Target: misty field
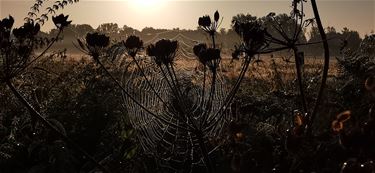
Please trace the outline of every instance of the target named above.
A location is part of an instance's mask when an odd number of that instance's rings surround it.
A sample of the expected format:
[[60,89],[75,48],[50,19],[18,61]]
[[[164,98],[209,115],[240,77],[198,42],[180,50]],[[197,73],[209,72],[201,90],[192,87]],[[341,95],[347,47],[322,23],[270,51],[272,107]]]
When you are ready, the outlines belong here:
[[[346,28],[339,32],[333,27],[323,27],[315,0],[310,0],[313,18],[307,18],[303,6],[308,1],[293,0],[290,14],[277,14],[272,12],[262,18],[244,13],[232,17],[230,29],[220,28],[223,18],[219,11],[197,18],[197,29],[157,29],[150,27],[139,30],[126,26],[120,28],[114,23],[104,23],[96,29],[87,24],[73,24],[68,14],[55,14],[63,8],[75,4],[78,0],[55,1],[49,6],[45,0],[36,0],[21,27],[14,27],[15,19],[10,15],[0,20],[0,173],[66,173],[85,172],[89,173],[110,172],[169,172],[188,173],[193,172],[226,173],[264,172],[317,173],[375,173],[375,35],[365,35],[362,39],[357,31]],[[46,22],[52,22],[56,27],[49,32],[40,31]]]

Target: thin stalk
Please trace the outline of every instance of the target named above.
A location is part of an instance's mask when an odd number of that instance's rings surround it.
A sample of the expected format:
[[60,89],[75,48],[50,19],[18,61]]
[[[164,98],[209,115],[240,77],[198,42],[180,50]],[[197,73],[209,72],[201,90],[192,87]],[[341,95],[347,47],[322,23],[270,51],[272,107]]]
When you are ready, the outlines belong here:
[[181,88],[181,87],[178,80],[175,70],[173,65],[171,63],[171,67],[170,67],[174,78],[176,82],[177,89],[182,95]]
[[201,101],[200,106],[201,104],[201,108],[203,108],[204,100],[205,96],[205,92],[206,78],[206,65],[204,65],[204,72],[203,77],[202,92]]
[[133,60],[135,63],[138,69],[140,70],[141,74],[146,81],[146,82],[158,98],[164,105],[168,106],[165,102],[160,96],[153,86],[151,84],[144,72],[142,68],[141,68],[139,64],[135,58],[136,57],[130,56],[134,59]]
[[58,37],[59,37],[63,30],[61,29],[60,28],[58,33],[50,44],[36,57],[21,69],[23,70],[25,69],[29,66],[34,62],[36,61],[44,55],[52,46],[58,39]]
[[169,74],[174,85],[176,89],[178,99],[180,102],[179,106],[182,112],[181,113],[186,116],[187,119],[191,122],[194,129],[198,129],[197,122],[193,119],[192,118],[187,111],[187,107],[186,109],[184,102],[183,104],[184,98],[184,97],[178,85],[178,81],[176,77],[175,79],[173,76],[177,77],[175,75],[174,69],[173,71],[173,66],[171,66],[171,69],[169,66],[165,66],[167,67],[168,74]]
[[198,142],[203,158],[203,160],[204,162],[208,173],[213,173],[214,171],[214,167],[210,158],[209,159],[209,154],[205,144],[204,141],[203,137],[202,132],[196,132],[196,134],[195,134],[197,138]]
[[175,95],[178,96],[178,94],[177,90],[174,90],[177,88],[173,87],[173,86],[169,80],[168,79],[166,72],[164,71],[162,66],[160,65],[157,66],[160,68],[160,69],[166,81],[172,92],[174,92]]
[[207,130],[214,126],[216,123],[216,122],[220,120],[224,114],[220,115],[215,121],[215,117],[220,114],[220,113],[225,111],[233,99],[235,95],[235,94],[238,90],[248,68],[251,60],[250,57],[245,57],[245,61],[239,77],[238,77],[236,82],[234,86],[230,92],[225,99],[222,106],[219,109],[212,118],[213,119],[208,120],[208,122],[204,124],[206,125],[209,124],[209,126],[204,130]]
[[207,102],[206,110],[203,115],[203,122],[207,121],[208,117],[211,112],[212,104],[215,91],[215,87],[216,83],[217,74],[216,70],[214,70],[212,75],[213,75],[211,83],[210,93],[209,98]]
[[298,84],[301,98],[303,108],[303,112],[306,113],[307,113],[308,109],[307,111],[307,107],[306,100],[304,90],[302,78],[301,66],[300,61],[300,57],[298,57],[298,48],[296,47],[293,48],[295,58],[295,62],[297,75]]
[[18,91],[13,85],[11,81],[9,79],[5,81],[7,85],[20,102],[30,111],[31,116],[35,116],[38,119],[47,127],[57,134],[59,136],[66,142],[71,145],[75,149],[88,158],[91,162],[95,164],[97,168],[98,168],[104,172],[108,173],[111,171],[109,171],[102,165],[98,162],[89,154],[82,148],[71,139],[61,132],[52,124],[39,113]]
[[323,96],[324,89],[326,85],[327,75],[328,77],[329,62],[330,56],[329,52],[329,48],[326,36],[320,17],[317,5],[316,0],[311,0],[312,7],[316,21],[319,32],[321,36],[322,42],[323,40],[324,54],[324,61],[323,74],[321,83],[316,102],[314,106],[314,108],[310,118],[307,123],[307,134],[311,134],[312,132],[312,127],[311,127],[315,118],[320,104],[322,100]]

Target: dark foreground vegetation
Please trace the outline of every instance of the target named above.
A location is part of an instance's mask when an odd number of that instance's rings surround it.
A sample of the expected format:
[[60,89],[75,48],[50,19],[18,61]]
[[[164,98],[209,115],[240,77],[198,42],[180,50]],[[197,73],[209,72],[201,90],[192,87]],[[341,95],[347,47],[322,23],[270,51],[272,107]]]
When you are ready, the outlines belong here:
[[[354,31],[345,30],[335,36],[326,33],[321,23],[315,0],[311,0],[315,18],[305,19],[303,8],[304,0],[292,0],[292,11],[290,15],[272,13],[260,18],[249,15],[240,15],[233,17],[231,34],[236,34],[240,41],[236,42],[219,32],[222,19],[218,11],[211,16],[203,16],[198,19],[199,32],[206,35],[207,40],[195,45],[187,52],[182,51],[183,44],[175,40],[161,39],[145,44],[136,33],[116,41],[110,38],[108,33],[91,30],[74,39],[75,50],[80,52],[83,58],[67,59],[66,51],[49,49],[61,40],[61,36],[71,24],[67,15],[52,15],[65,6],[79,1],[70,0],[58,1],[47,9],[47,14],[39,14],[38,10],[45,1],[37,0],[24,25],[18,28],[13,27],[14,19],[10,16],[0,20],[0,172],[61,173],[84,172],[339,172],[347,173],[375,172],[375,35],[366,36],[362,41]],[[39,31],[50,16],[57,28],[47,36]],[[324,56],[315,63],[304,57],[305,53],[315,55],[315,50]],[[305,27],[313,25],[311,40],[307,41],[304,35]],[[189,60],[197,65],[193,68],[186,68],[184,63],[189,54],[195,58]],[[329,66],[329,61],[333,56],[335,64]]]

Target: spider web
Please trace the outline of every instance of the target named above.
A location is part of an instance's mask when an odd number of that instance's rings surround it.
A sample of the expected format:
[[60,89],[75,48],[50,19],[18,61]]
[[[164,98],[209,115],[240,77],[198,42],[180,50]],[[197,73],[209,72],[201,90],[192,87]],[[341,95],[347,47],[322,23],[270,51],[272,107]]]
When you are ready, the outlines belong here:
[[[192,72],[182,68],[176,69],[176,75],[184,97],[177,98],[168,83],[169,77],[163,74],[159,66],[155,65],[149,57],[139,56],[136,60],[140,68],[132,61],[128,61],[129,64],[123,73],[122,82],[127,91],[133,98],[123,94],[123,98],[131,124],[137,132],[137,138],[144,151],[165,161],[170,165],[173,165],[172,169],[178,170],[185,169],[191,169],[192,164],[203,164],[201,150],[198,143],[196,134],[189,129],[194,123],[203,128],[207,125],[208,120],[217,119],[217,117],[222,117],[218,122],[209,129],[205,129],[203,136],[204,142],[210,153],[217,148],[217,145],[209,141],[219,136],[222,131],[223,124],[229,120],[230,111],[222,111],[218,115],[217,113],[224,102],[228,89],[225,84],[225,80],[219,71],[216,79],[214,92],[210,96],[212,75],[206,75],[206,86],[202,95],[203,85],[203,76],[201,71]],[[209,97],[212,97],[212,106],[206,103]],[[183,108],[184,115],[178,110],[179,106]]]

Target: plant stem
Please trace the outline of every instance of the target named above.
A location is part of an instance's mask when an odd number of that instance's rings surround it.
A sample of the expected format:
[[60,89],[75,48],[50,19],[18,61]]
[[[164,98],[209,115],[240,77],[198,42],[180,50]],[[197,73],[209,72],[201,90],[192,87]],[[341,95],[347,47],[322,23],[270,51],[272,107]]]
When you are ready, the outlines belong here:
[[329,61],[330,57],[329,50],[328,42],[326,36],[320,17],[318,9],[316,2],[316,0],[311,0],[312,7],[316,21],[319,32],[321,36],[321,38],[323,42],[324,52],[324,63],[322,80],[316,102],[314,106],[314,108],[310,118],[307,123],[307,134],[311,134],[312,132],[312,125],[317,113],[320,102],[321,103],[323,96],[324,89],[325,87],[328,74],[329,65]]
[[295,59],[295,61],[297,73],[297,77],[299,89],[302,103],[303,108],[303,112],[306,113],[307,113],[308,110],[307,109],[306,99],[305,97],[303,83],[302,78],[301,65],[300,58],[302,58],[298,56],[298,48],[296,47],[293,48]]
[[197,137],[198,142],[203,158],[203,160],[204,162],[208,173],[213,173],[214,171],[214,167],[209,156],[206,146],[204,143],[204,138],[203,140],[202,132],[198,131],[200,132],[196,132],[195,134]]
[[314,14],[317,26],[321,37],[323,42],[324,54],[324,62],[323,73],[322,82],[321,82],[319,91],[318,96],[315,103],[313,111],[310,118],[307,123],[307,134],[311,134],[312,132],[312,127],[311,127],[318,111],[319,105],[323,98],[323,94],[327,79],[329,66],[329,50],[327,38],[326,34],[323,27],[322,22],[320,19],[319,10],[318,12],[318,7],[315,0],[311,0],[311,4]]

